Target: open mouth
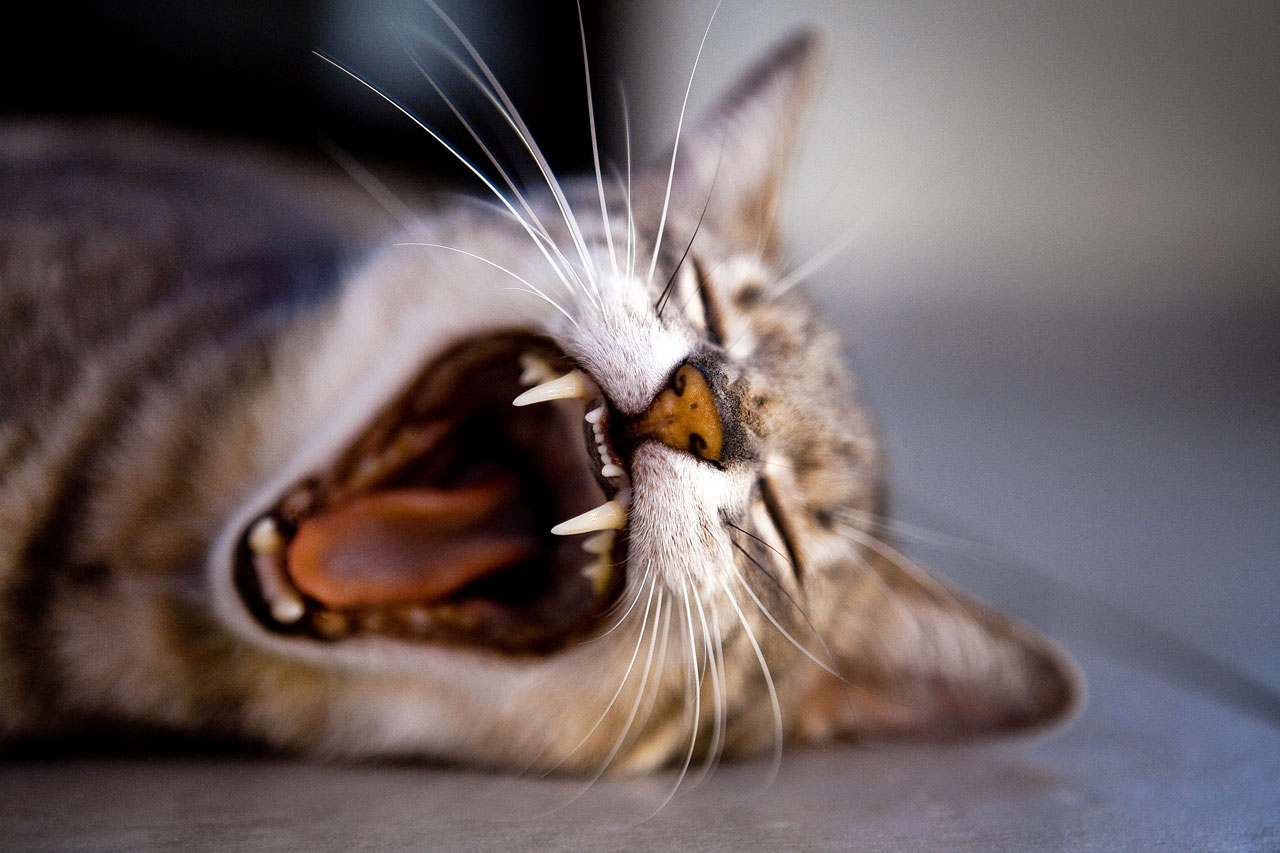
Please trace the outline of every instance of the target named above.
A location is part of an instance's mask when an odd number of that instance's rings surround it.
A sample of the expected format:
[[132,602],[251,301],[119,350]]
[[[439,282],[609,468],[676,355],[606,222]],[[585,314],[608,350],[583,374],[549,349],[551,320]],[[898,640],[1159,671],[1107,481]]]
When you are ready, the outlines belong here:
[[626,508],[631,486],[613,435],[611,408],[595,384],[545,338],[514,332],[471,339],[440,355],[329,466],[298,483],[247,529],[238,546],[234,581],[250,612],[267,630],[328,641],[363,635],[382,635],[415,641],[462,644],[518,653],[546,653],[594,631],[624,586]]

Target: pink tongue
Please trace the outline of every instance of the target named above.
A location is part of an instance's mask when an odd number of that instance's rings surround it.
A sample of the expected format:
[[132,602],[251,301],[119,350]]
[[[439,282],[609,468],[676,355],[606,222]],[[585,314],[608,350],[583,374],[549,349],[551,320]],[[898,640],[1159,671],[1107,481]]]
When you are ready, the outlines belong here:
[[476,580],[535,556],[539,543],[527,524],[515,524],[500,511],[516,504],[517,482],[511,479],[452,489],[413,489],[391,490],[361,496],[303,522],[287,550],[289,573],[300,591],[332,607],[345,607],[398,604],[442,599]]

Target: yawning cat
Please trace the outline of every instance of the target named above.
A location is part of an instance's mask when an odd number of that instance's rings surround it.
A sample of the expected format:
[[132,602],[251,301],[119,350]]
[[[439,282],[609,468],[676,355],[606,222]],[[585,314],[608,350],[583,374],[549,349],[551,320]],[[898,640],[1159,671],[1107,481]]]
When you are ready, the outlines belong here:
[[819,39],[802,33],[764,58],[650,168],[558,182],[478,57],[472,73],[529,148],[545,189],[520,191],[494,162],[488,202],[449,201],[392,229],[355,189],[336,190],[251,155],[120,129],[26,125],[0,134],[0,324],[0,731],[9,738],[117,727],[230,736],[289,750],[338,757],[423,756],[492,766],[634,771],[838,736],[945,735],[1042,725],[1067,715],[1081,693],[1075,667],[1050,641],[923,576],[883,536],[886,502],[881,445],[841,358],[841,345],[801,287],[786,286],[776,216],[786,166],[821,64]]

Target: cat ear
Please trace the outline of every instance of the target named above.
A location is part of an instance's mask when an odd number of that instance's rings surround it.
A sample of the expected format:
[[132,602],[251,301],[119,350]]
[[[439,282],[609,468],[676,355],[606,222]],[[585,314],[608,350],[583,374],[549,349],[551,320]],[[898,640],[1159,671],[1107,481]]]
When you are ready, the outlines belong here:
[[1048,726],[1071,718],[1083,705],[1084,685],[1079,669],[1067,654],[1029,627],[953,591],[929,577],[878,556],[867,564],[867,581],[857,599],[857,615],[843,620],[849,632],[830,641],[842,679],[823,673],[801,703],[797,723],[801,735],[817,741],[839,736],[905,736],[940,737]]
[[[797,33],[784,41],[738,79],[711,109],[679,139],[674,169],[673,204],[696,218],[705,205],[707,223],[738,240],[756,242],[769,254],[777,250],[777,224],[784,185],[810,102],[825,62],[825,39],[816,31],[808,30]],[[668,148],[666,155],[657,159],[653,174],[665,184],[673,149]]]

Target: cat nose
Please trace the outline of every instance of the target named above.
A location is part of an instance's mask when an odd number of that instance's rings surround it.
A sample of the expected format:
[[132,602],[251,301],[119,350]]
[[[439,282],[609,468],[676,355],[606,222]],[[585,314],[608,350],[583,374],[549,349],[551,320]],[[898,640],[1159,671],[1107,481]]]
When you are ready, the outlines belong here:
[[716,463],[720,463],[724,442],[724,425],[711,385],[702,371],[687,362],[676,371],[667,387],[655,399],[647,411],[632,420],[627,426],[628,436],[637,443],[647,440],[656,440],[674,449],[688,452],[699,458]]

